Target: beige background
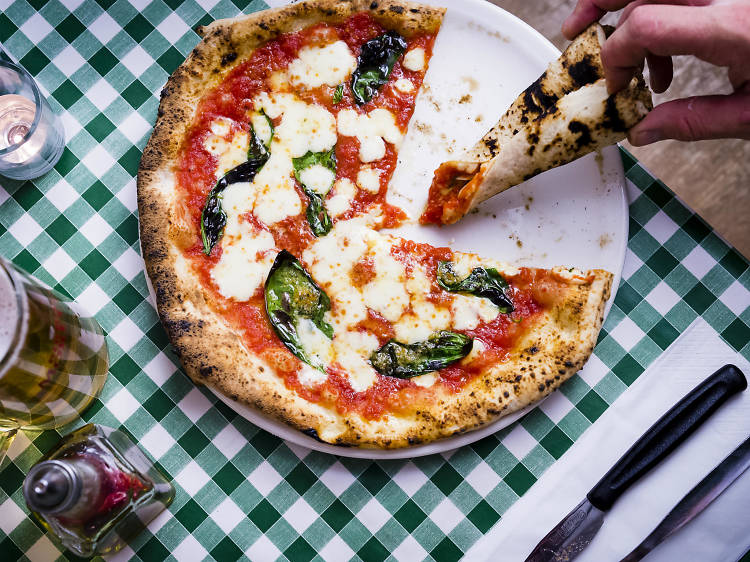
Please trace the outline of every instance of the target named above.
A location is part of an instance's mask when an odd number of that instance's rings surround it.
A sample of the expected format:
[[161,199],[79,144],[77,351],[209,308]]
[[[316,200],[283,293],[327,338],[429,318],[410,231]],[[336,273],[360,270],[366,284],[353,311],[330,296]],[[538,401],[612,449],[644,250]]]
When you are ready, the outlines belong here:
[[[750,141],[732,139],[684,143],[676,141],[665,141],[639,148],[623,143],[650,171],[674,191],[746,257],[750,257]],[[675,57],[675,76],[672,86],[665,94],[654,96],[655,103],[684,96],[732,92],[724,68],[717,68],[690,57]],[[560,31],[560,25],[574,7],[576,0],[489,0],[522,19],[539,31],[562,50],[567,43]],[[616,25],[617,16],[609,13],[603,21]]]

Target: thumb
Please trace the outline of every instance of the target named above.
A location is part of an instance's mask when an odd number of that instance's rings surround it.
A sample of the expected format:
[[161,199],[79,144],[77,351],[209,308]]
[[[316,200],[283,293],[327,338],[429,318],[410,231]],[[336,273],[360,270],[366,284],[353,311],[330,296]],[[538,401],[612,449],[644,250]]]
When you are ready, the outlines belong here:
[[750,139],[750,92],[741,91],[728,95],[717,95],[693,97],[666,102],[656,107],[640,122],[629,131],[628,137],[633,146],[640,146],[666,139],[674,139],[684,141],[724,138],[737,138]]

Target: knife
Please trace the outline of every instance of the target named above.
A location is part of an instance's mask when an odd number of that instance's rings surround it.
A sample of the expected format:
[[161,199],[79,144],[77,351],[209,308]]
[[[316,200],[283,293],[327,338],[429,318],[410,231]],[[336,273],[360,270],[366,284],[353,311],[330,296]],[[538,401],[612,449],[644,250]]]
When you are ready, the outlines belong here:
[[682,499],[647,537],[630,553],[620,562],[638,562],[665,539],[688,523],[701,512],[742,474],[750,467],[750,438],[748,438],[693,488]]
[[541,540],[526,560],[528,562],[567,561],[573,559],[588,545],[602,525],[605,513],[630,486],[673,451],[729,398],[747,387],[747,381],[743,373],[734,365],[725,365],[693,389],[665,414],[633,445],[589,492],[584,500]]

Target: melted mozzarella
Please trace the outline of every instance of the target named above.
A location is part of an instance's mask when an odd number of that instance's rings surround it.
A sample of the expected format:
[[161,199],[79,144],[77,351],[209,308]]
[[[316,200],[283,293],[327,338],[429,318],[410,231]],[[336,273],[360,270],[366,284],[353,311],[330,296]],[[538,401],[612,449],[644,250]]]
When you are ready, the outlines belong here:
[[453,263],[454,271],[459,278],[463,278],[469,275],[475,267],[495,268],[500,274],[511,276],[517,275],[521,271],[516,267],[500,261],[482,258],[473,254],[454,254],[453,259]]
[[254,112],[250,118],[251,125],[256,136],[267,146],[271,140],[273,132],[268,120],[265,116],[260,113]]
[[336,292],[334,297],[331,298],[334,308],[332,313],[327,316],[336,333],[345,331],[355,326],[367,318],[367,309],[361,291],[355,288],[342,288],[340,291]]
[[262,93],[255,101],[255,110],[263,109],[272,120],[281,117],[281,123],[276,127],[270,149],[270,158],[254,178],[253,185],[257,194],[252,210],[257,217],[267,225],[272,225],[290,216],[294,216],[302,212],[302,203],[297,192],[292,178],[293,170],[292,158],[303,156],[308,152],[321,152],[329,150],[335,145],[337,139],[335,119],[333,115],[322,107],[305,103],[291,94],[272,94]]
[[372,168],[369,166],[365,166],[360,169],[357,176],[357,185],[361,188],[371,193],[377,194],[380,190],[380,171]]
[[406,281],[406,288],[411,297],[411,311],[400,318],[394,325],[395,336],[397,340],[407,344],[426,340],[433,332],[448,329],[451,324],[451,310],[446,307],[439,307],[427,300],[425,296],[431,290],[431,282],[423,268],[415,265]]
[[412,299],[412,313],[402,316],[394,325],[395,336],[398,341],[408,344],[427,340],[430,335],[437,331],[449,329],[451,324],[451,312],[448,308],[436,306],[430,302],[418,297]]
[[315,324],[312,320],[305,318],[299,318],[296,323],[296,330],[301,344],[303,348],[311,357],[316,359],[323,364],[329,364],[333,357],[333,349],[331,341]]
[[414,85],[410,80],[405,78],[401,78],[394,83],[394,87],[399,91],[405,93],[411,93],[414,89]]
[[469,363],[475,359],[481,357],[482,353],[486,350],[486,345],[479,339],[475,338],[472,343],[472,348],[469,354],[463,358],[461,362],[465,364]]
[[499,313],[499,308],[486,298],[457,294],[453,297],[452,310],[454,317],[454,328],[461,330],[473,329],[477,327],[480,322],[491,322]]
[[336,354],[336,362],[346,371],[350,384],[355,391],[360,392],[367,390],[376,381],[377,373],[368,361],[369,357],[379,346],[378,339],[373,335],[357,331],[346,331],[335,335],[333,343]]
[[219,137],[226,137],[229,133],[231,129],[231,120],[222,118],[220,118],[211,123],[210,128],[213,134]]
[[271,88],[275,92],[284,91],[288,89],[288,76],[286,70],[280,70],[271,73],[267,78],[267,82]]
[[297,373],[297,377],[300,383],[308,387],[312,387],[324,382],[327,378],[327,374],[304,363],[301,368]]
[[356,218],[346,221],[336,223],[331,231],[324,237],[316,239],[315,243],[304,252],[303,259],[310,267],[311,273],[318,284],[330,286],[335,289],[339,289],[350,286],[350,280],[346,274],[353,266],[368,250],[369,242],[380,235],[368,228],[368,216]]
[[551,270],[559,277],[570,282],[579,282],[577,283],[585,282],[586,276],[584,272],[577,268],[568,268],[561,266],[556,266]]
[[339,41],[320,47],[303,47],[298,54],[298,58],[292,61],[288,68],[289,78],[292,84],[301,85],[309,89],[313,89],[324,85],[335,86],[345,81],[351,72],[356,68],[357,62],[344,41]]
[[225,228],[224,235],[221,240],[222,246],[231,242],[231,238],[236,237],[241,237],[247,226],[241,216],[251,209],[256,195],[254,190],[251,184],[247,182],[239,182],[228,186],[222,193],[222,208],[227,216],[227,223]]
[[405,54],[402,65],[407,69],[413,71],[422,71],[425,67],[425,52],[423,48],[414,48]]
[[409,296],[404,286],[404,282],[406,275],[404,265],[390,254],[391,243],[384,236],[376,239],[368,255],[374,262],[375,278],[365,285],[362,290],[364,301],[369,308],[379,313],[386,319],[392,322],[397,322],[411,302]]
[[292,157],[299,157],[309,152],[322,152],[330,150],[337,142],[335,117],[323,107],[305,103],[292,94],[268,94],[264,92],[255,99],[255,106],[257,110],[263,109],[272,120],[282,116],[281,124],[276,128],[271,150],[271,154],[280,149],[288,153]]
[[208,152],[217,157],[217,168],[215,174],[217,179],[222,177],[230,170],[247,160],[247,153],[249,145],[249,135],[244,132],[237,132],[229,141],[225,137],[230,133],[230,126],[227,120],[221,119],[213,123],[211,127],[212,134],[208,135],[204,141],[204,147]]
[[359,156],[361,161],[366,163],[382,159],[385,155],[385,141],[395,145],[399,145],[403,136],[397,125],[394,115],[385,108],[377,108],[366,114],[358,114],[355,110],[349,109],[342,110],[338,114],[338,132],[345,136],[356,136],[360,143]]
[[425,373],[425,374],[414,377],[413,376],[410,380],[418,386],[427,388],[433,386],[438,379],[438,376],[436,372]]
[[324,166],[319,164],[314,164],[301,171],[299,175],[301,181],[307,188],[312,190],[321,195],[326,195],[331,188],[335,179],[335,173]]
[[246,225],[240,237],[228,237],[223,244],[223,250],[220,260],[211,271],[211,277],[224,297],[240,301],[247,301],[264,282],[275,258],[274,240],[271,234],[265,230],[254,234]]
[[288,217],[298,215],[302,210],[302,203],[291,179],[285,179],[274,187],[264,187],[257,195],[254,207],[253,212],[257,218],[267,225],[272,225],[283,220]]
[[350,207],[356,195],[357,190],[355,185],[347,178],[340,178],[335,184],[333,190],[333,195],[326,200],[325,205],[330,215],[335,218],[345,213]]
[[366,216],[336,223],[331,231],[324,237],[318,238],[313,245],[304,252],[303,260],[308,266],[308,270],[319,285],[326,291],[332,302],[332,311],[328,313],[326,320],[333,326],[336,335],[359,323],[367,317],[367,309],[361,293],[358,288],[352,286],[348,273],[356,263],[367,253],[372,240],[379,235],[368,227],[369,217]]

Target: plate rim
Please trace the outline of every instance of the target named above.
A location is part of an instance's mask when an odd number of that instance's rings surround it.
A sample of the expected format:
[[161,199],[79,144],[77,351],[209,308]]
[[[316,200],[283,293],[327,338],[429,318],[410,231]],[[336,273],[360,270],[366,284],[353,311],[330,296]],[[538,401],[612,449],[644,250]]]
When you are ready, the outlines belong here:
[[[377,449],[340,446],[318,441],[287,424],[270,416],[247,404],[234,400],[209,383],[205,387],[225,404],[251,423],[284,441],[300,447],[341,457],[380,460],[413,458],[449,452],[477,441],[509,426],[543,403],[551,394],[514,412],[478,428],[421,445],[392,449]],[[449,10],[472,11],[472,16],[480,18],[476,11],[488,11],[521,28],[550,52],[550,60],[562,54],[552,42],[526,22],[504,9],[486,0],[420,0],[424,4],[443,7]],[[619,187],[622,211],[620,215],[620,242],[617,248],[619,268],[614,274],[610,297],[605,306],[604,317],[606,321],[621,281],[626,254],[629,230],[629,218],[624,170],[619,154],[619,144],[603,148],[602,152],[617,152],[614,164],[617,174],[617,180],[613,182]]]

